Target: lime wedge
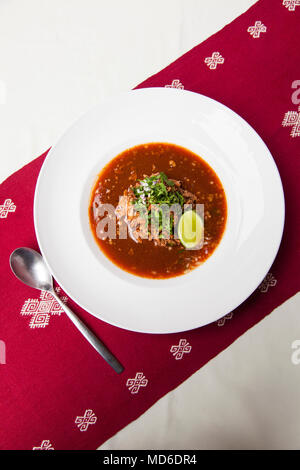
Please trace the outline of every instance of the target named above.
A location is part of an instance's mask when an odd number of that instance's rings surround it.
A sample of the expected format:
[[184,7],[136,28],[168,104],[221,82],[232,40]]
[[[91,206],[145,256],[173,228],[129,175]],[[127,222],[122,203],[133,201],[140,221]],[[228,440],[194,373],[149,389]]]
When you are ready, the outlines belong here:
[[193,210],[189,210],[182,215],[179,221],[178,228],[178,235],[181,242],[184,247],[188,249],[192,249],[199,245],[202,239],[204,230],[203,221],[201,217]]

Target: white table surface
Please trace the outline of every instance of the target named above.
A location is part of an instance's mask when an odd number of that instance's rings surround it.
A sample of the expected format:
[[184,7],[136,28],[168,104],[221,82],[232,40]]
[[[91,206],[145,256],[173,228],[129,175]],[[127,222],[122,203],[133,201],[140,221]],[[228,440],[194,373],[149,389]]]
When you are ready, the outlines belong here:
[[[112,0],[0,0],[0,177],[1,181],[52,145],[73,121],[95,103],[105,97],[133,87],[221,28],[253,4],[254,0]],[[104,449],[286,449],[300,447],[300,352],[292,348],[293,343],[300,338],[300,324],[299,320],[300,294],[288,301],[175,390],[163,398],[141,417],[129,425],[99,448]]]

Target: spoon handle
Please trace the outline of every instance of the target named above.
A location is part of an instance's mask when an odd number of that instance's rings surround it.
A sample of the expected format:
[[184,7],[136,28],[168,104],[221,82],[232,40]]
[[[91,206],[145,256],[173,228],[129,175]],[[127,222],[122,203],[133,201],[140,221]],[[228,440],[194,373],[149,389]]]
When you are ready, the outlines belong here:
[[119,374],[124,370],[124,368],[111,352],[107,348],[94,334],[77,316],[68,306],[64,304],[54,290],[49,291],[65,312],[69,318],[83,335],[96,350],[111,367]]

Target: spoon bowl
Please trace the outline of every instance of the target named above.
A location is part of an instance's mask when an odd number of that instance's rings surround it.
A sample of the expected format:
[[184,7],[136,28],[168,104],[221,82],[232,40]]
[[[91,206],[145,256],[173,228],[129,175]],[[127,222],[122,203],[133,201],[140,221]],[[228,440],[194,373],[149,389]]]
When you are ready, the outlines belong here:
[[17,278],[31,287],[43,290],[51,291],[53,287],[52,277],[41,255],[33,249],[21,247],[13,251],[10,257],[10,267]]

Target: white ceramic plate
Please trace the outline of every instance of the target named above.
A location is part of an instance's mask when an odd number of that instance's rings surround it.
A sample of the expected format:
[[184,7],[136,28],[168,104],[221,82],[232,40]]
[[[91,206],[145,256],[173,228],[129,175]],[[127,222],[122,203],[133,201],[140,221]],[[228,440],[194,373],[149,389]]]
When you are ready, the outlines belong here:
[[[50,151],[43,165],[37,183],[34,206],[35,227],[41,251],[53,275],[68,295],[87,311],[107,322],[131,330],[153,333],[168,333],[189,330],[215,321],[241,304],[258,286],[268,271],[278,251],[284,224],[284,197],[280,178],[271,154],[259,136],[242,118],[225,106],[207,97],[187,91],[162,88],[149,88],[129,92],[107,100],[91,110],[72,126]],[[186,147],[206,160],[219,176],[226,192],[228,208],[228,220],[223,238],[212,256],[202,265],[185,275],[167,280],[155,280],[139,278],[123,271],[109,261],[97,246],[89,227],[88,208],[91,191],[97,175],[106,163],[126,148],[146,142],[170,142]]]

